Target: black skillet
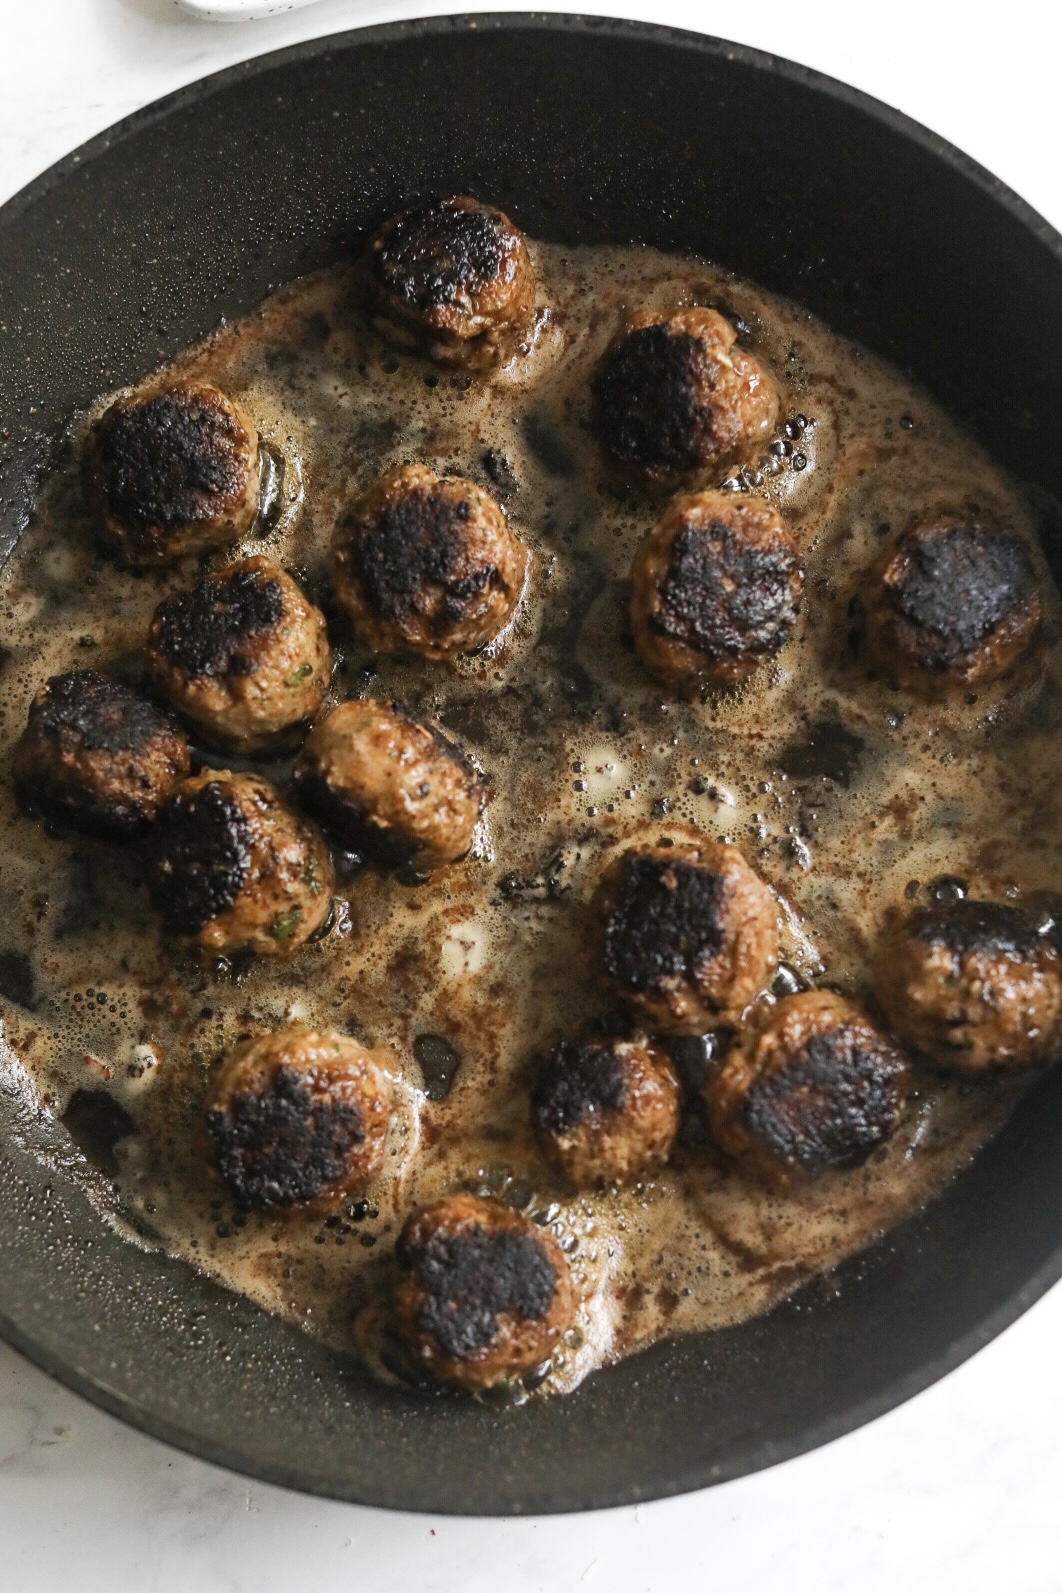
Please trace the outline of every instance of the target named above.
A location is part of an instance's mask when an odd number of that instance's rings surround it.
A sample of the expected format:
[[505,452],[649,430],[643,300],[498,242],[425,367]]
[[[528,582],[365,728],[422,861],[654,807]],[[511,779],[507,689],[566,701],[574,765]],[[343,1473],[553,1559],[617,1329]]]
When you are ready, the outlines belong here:
[[[467,190],[501,203],[533,235],[568,241],[638,241],[700,252],[796,299],[917,375],[1014,470],[1062,497],[1062,239],[986,172],[904,117],[805,69],[718,41],[633,24],[550,17],[479,17],[388,26],[313,42],[219,74],[134,116],[50,170],[0,212],[0,553],[18,537],[51,436],[73,407],[151,367],[286,280],[344,256],[375,219],[418,194]],[[1062,1069],[1038,1083],[996,1141],[929,1211],[768,1316],[735,1329],[663,1345],[591,1378],[572,1396],[501,1413],[456,1399],[387,1392],[305,1336],[176,1264],[117,1239],[92,1211],[68,1172],[74,1152],[64,1128],[21,1109],[0,1068],[0,1331],[41,1365],[110,1411],[196,1454],[268,1480],[355,1501],[412,1509],[488,1514],[583,1509],[671,1494],[742,1474],[818,1445],[886,1410],[960,1363],[1024,1310],[1062,1273]],[[26,1002],[27,992],[0,926],[0,977]],[[1062,518],[1044,511],[1048,554],[1062,555]]]

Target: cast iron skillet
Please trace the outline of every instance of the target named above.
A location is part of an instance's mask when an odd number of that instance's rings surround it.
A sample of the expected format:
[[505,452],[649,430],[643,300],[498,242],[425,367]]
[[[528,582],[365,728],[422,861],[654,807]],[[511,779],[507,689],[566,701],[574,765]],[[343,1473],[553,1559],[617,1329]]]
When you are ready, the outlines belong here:
[[[1014,195],[954,150],[897,114],[807,70],[714,40],[624,23],[509,15],[413,23],[323,39],[217,75],[133,117],[46,173],[0,213],[0,552],[18,536],[50,438],[74,405],[143,372],[287,279],[342,257],[379,216],[420,194],[468,190],[500,203],[532,234],[566,241],[644,242],[699,251],[793,297],[921,377],[1011,468],[1062,496],[1062,454],[1057,445],[1062,349],[1062,241]],[[1015,1318],[1062,1273],[1062,1069],[1037,1084],[1005,1131],[932,1209],[769,1316],[738,1328],[659,1346],[591,1379],[572,1396],[501,1413],[447,1396],[426,1399],[384,1390],[300,1333],[170,1261],[127,1245],[105,1228],[69,1176],[75,1151],[58,1123],[32,1117],[0,1086],[0,1331],[41,1365],[113,1413],[194,1453],[271,1481],[359,1502],[476,1514],[575,1510],[670,1494],[746,1473],[829,1440],[893,1406],[954,1367]],[[1062,519],[1044,514],[1048,552],[1062,554]]]

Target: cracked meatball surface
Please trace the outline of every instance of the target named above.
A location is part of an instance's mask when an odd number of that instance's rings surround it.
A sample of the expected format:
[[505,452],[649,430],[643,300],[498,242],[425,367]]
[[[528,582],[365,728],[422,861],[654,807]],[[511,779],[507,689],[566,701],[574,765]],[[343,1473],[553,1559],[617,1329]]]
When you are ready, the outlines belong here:
[[739,1036],[720,1067],[706,1082],[705,1101],[710,1127],[717,1144],[745,1174],[780,1189],[831,1169],[856,1168],[896,1130],[903,1104],[907,1072],[904,1058],[857,1007],[829,991],[812,991],[781,999],[761,1023]]
[[504,213],[466,196],[448,197],[389,219],[371,241],[365,261],[370,316],[375,326],[395,345],[416,348],[444,363],[486,367],[511,354],[530,325],[535,303],[535,276],[524,238]]
[[417,1373],[472,1391],[514,1378],[545,1361],[574,1311],[568,1263],[551,1233],[500,1202],[457,1193],[414,1211],[405,1223],[396,1248],[397,1273],[392,1300],[392,1325]]
[[657,678],[677,687],[693,687],[702,682],[724,685],[739,683],[781,648],[793,630],[800,607],[804,572],[798,551],[781,516],[767,502],[713,490],[677,496],[638,550],[632,567],[631,622],[636,647],[645,665]]
[[529,549],[510,527],[500,504],[474,483],[460,477],[438,477],[422,463],[392,470],[369,487],[339,521],[333,542],[332,565],[334,586],[362,644],[385,653],[409,651],[433,658],[475,651],[493,641],[510,621],[521,596],[528,567]]
[[153,392],[136,392],[116,399],[92,426],[86,440],[83,469],[86,498],[102,542],[125,563],[134,566],[164,564],[231,543],[250,532],[258,512],[261,469],[258,430],[242,408],[208,382],[185,382]]
[[1062,959],[1052,938],[1039,932],[1022,911],[1006,904],[964,899],[948,905],[915,910],[884,939],[878,961],[878,996],[895,1029],[914,1049],[941,1066],[972,1073],[1021,1067],[1056,1058],[1062,1048]]
[[1007,533],[947,518],[913,529],[904,536],[886,564],[868,618],[868,639],[873,659],[891,682],[933,694],[950,685],[967,686],[991,682],[1006,674],[1030,649],[1040,628],[1042,608],[1029,555],[1019,539]]
[[647,1040],[611,1040],[565,1041],[556,1047],[532,1095],[532,1124],[539,1147],[554,1169],[571,1185],[579,1189],[621,1181],[662,1165],[670,1154],[680,1123],[681,1095],[678,1078],[666,1054]]
[[324,617],[290,576],[271,560],[255,555],[203,579],[198,585],[164,599],[153,616],[145,648],[146,668],[153,687],[194,726],[207,745],[246,754],[277,750],[319,711],[331,679],[332,659]]
[[372,1051],[342,1033],[295,1026],[250,1039],[236,1046],[221,1066],[208,1099],[205,1123],[217,1169],[240,1206],[278,1210],[329,1211],[360,1191],[382,1172],[393,1099],[389,1055]]
[[768,982],[778,960],[777,908],[769,890],[734,846],[707,840],[697,843],[628,848],[606,868],[594,902],[597,963],[613,991],[646,1023],[666,1031],[699,1033],[732,1023]]
[[604,354],[592,381],[597,426],[606,450],[616,461],[662,475],[725,465],[771,437],[780,419],[780,397],[775,378],[756,357],[736,345],[736,329],[721,314],[709,308],[691,308],[671,314],[646,310],[633,317]]
[[272,783],[256,774],[206,770],[179,783],[161,812],[155,833],[149,880],[151,896],[167,930],[216,956],[248,951],[268,956],[288,952],[307,940],[325,922],[331,909],[333,874],[330,852],[318,827],[292,810]]
[[469,850],[489,794],[488,784],[458,747],[437,730],[410,717],[397,704],[358,698],[335,707],[316,725],[304,745],[295,766],[294,779],[300,802],[347,846],[385,867],[435,868],[463,857]]
[[51,678],[39,690],[30,707],[27,725],[16,747],[13,760],[14,783],[23,807],[112,840],[137,836],[149,829],[168,793],[189,770],[188,740],[173,717],[130,687],[92,670],[76,670]]

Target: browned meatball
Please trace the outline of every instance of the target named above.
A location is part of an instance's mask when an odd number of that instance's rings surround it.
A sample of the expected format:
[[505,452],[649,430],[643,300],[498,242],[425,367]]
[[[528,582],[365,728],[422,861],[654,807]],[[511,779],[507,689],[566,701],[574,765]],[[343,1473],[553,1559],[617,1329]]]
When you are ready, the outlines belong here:
[[736,330],[722,315],[708,308],[692,308],[672,314],[647,310],[633,317],[602,358],[592,383],[598,427],[607,451],[617,462],[639,466],[655,474],[671,474],[725,464],[768,440],[778,424],[781,400],[774,377],[754,356],[736,346]]
[[535,305],[535,278],[524,239],[506,215],[464,195],[438,201],[388,220],[372,240],[365,259],[370,313],[376,327],[396,345],[420,349],[441,362],[486,366],[512,352],[521,334],[527,329]]
[[68,823],[79,829],[116,840],[142,834],[153,823],[161,803],[190,766],[187,738],[171,716],[129,687],[91,670],[78,670],[51,678],[38,692],[30,707],[27,725],[14,751],[13,770],[16,790],[25,808]]
[[330,682],[332,661],[324,616],[308,601],[295,581],[271,560],[257,556],[238,561],[189,590],[175,593],[157,607],[144,649],[147,671],[154,688],[188,719],[208,745],[247,754],[278,750],[319,710]]
[[892,682],[932,693],[951,684],[968,686],[990,682],[1007,673],[1029,649],[1039,629],[1042,610],[1029,555],[1019,539],[1006,533],[944,518],[930,525],[918,526],[904,536],[885,566],[868,618],[868,639],[874,660]]
[[418,1373],[474,1391],[515,1377],[545,1360],[571,1318],[573,1307],[571,1281],[566,1260],[551,1233],[499,1202],[458,1193],[417,1210],[408,1218],[396,1247],[397,1273],[392,1306],[392,1325]]
[[462,750],[435,729],[411,718],[396,704],[364,699],[346,702],[329,712],[313,729],[296,762],[294,776],[299,799],[345,845],[385,867],[435,868],[467,854],[490,791],[486,781],[465,757]]
[[1062,959],[1053,941],[1038,932],[1022,912],[1008,905],[965,899],[949,905],[916,910],[884,940],[878,962],[878,996],[894,1028],[910,1045],[938,1064],[971,1073],[1024,1066],[1056,1058],[1062,1048]]
[[184,382],[159,390],[117,398],[93,425],[86,440],[84,475],[86,497],[102,541],[128,565],[163,564],[230,543],[250,533],[258,511],[261,470],[258,431],[244,411],[217,388],[206,382]]
[[778,959],[777,911],[772,895],[735,847],[706,840],[697,844],[629,848],[610,864],[601,881],[595,902],[598,957],[602,970],[617,995],[647,1023],[667,1031],[698,1033],[733,1023],[769,980]]
[[783,998],[762,1023],[739,1036],[719,1069],[707,1081],[705,1099],[711,1131],[720,1148],[749,1175],[778,1188],[831,1169],[857,1167],[896,1130],[902,1108],[906,1081],[905,1060],[859,1009],[829,991],[812,991]]
[[563,1042],[557,1047],[532,1097],[532,1124],[543,1154],[560,1175],[577,1189],[616,1182],[652,1169],[667,1160],[679,1128],[681,1104],[679,1081],[667,1056],[646,1039]]
[[740,682],[780,649],[791,633],[800,607],[804,573],[798,551],[780,515],[764,501],[713,490],[676,497],[637,552],[632,569],[631,620],[636,647],[645,665],[662,680],[679,687],[692,687],[703,681],[724,685]]
[[309,938],[325,921],[330,911],[333,874],[329,850],[318,828],[288,807],[274,786],[257,774],[207,770],[180,783],[159,816],[149,880],[152,898],[168,931],[217,956],[246,951],[267,955],[288,952]]
[[336,590],[363,644],[378,652],[412,651],[432,658],[475,651],[495,639],[511,619],[524,588],[529,549],[511,529],[498,502],[472,482],[459,477],[439,477],[421,463],[390,471],[370,486],[339,522],[333,542],[333,577]]
[[393,1096],[388,1054],[374,1052],[341,1033],[295,1026],[253,1038],[236,1046],[223,1063],[210,1094],[205,1120],[218,1170],[240,1205],[250,1208],[327,1211],[365,1188],[382,1170]]

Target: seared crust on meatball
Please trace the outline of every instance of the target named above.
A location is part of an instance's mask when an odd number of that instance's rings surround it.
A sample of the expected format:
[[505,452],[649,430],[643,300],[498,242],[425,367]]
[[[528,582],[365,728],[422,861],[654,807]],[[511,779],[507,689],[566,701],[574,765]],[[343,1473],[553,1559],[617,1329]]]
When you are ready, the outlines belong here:
[[433,727],[418,722],[393,703],[360,698],[335,707],[314,727],[295,764],[294,779],[300,802],[348,847],[385,867],[437,867],[466,855],[472,845],[475,827],[487,802],[490,787],[457,746]]
[[324,615],[308,601],[295,581],[273,562],[257,555],[236,562],[190,589],[168,596],[155,611],[145,647],[146,670],[155,689],[194,725],[206,744],[246,754],[276,750],[319,711],[330,682],[332,661]]
[[648,1040],[613,1040],[563,1041],[554,1052],[532,1096],[532,1123],[541,1151],[558,1173],[577,1189],[616,1182],[654,1168],[667,1160],[680,1125],[681,1097],[678,1079],[668,1057]]
[[772,374],[752,355],[736,346],[736,329],[717,311],[693,307],[673,314],[646,310],[633,317],[605,353],[592,382],[598,428],[607,451],[616,461],[641,467],[654,474],[680,473],[728,463],[771,437],[780,415],[780,394]]
[[1019,540],[1008,533],[950,519],[943,519],[908,531],[886,563],[869,617],[868,638],[874,660],[892,682],[932,693],[952,683],[965,686],[990,682],[1006,674],[1030,648],[1040,626],[1042,609],[1028,552]]
[[535,305],[535,278],[524,239],[505,214],[464,195],[443,199],[387,220],[372,240],[365,259],[370,315],[377,328],[398,346],[418,348],[442,362],[486,367],[511,352],[530,320]]
[[373,1052],[342,1033],[295,1026],[249,1039],[236,1046],[223,1063],[212,1088],[205,1119],[218,1170],[238,1202],[248,1208],[327,1211],[361,1190],[382,1171],[393,1097],[388,1055]]
[[937,1064],[970,1073],[1017,1068],[1056,1058],[1062,1048],[1062,959],[1052,939],[1038,932],[1022,911],[1008,905],[964,898],[949,905],[915,910],[884,939],[878,961],[878,996],[894,1028],[912,1047]]
[[14,751],[13,765],[14,781],[22,806],[87,832],[112,839],[126,839],[149,829],[165,797],[190,766],[187,738],[170,715],[129,687],[92,670],[76,670],[50,679],[41,687],[31,705],[27,725]]
[[671,685],[689,687],[705,681],[723,685],[739,682],[780,649],[791,633],[799,610],[803,586],[803,569],[798,551],[780,515],[767,502],[712,490],[675,497],[655,528],[639,547],[632,567],[631,622],[638,653],[651,672]]
[[313,935],[330,913],[333,872],[329,849],[318,827],[292,810],[271,783],[257,774],[206,770],[179,783],[162,812],[156,828],[149,878],[152,899],[168,931],[217,956],[247,951],[269,956],[290,951]]
[[744,1172],[770,1185],[782,1188],[831,1169],[857,1167],[895,1131],[903,1106],[907,1069],[903,1057],[859,1009],[829,991],[812,991],[784,998],[771,1010],[763,1023],[739,1036],[721,1066],[707,1081],[705,1099],[709,1123],[717,1144]]
[[569,1322],[574,1305],[567,1261],[550,1232],[496,1201],[456,1193],[411,1213],[396,1246],[397,1275],[392,1302],[392,1324],[416,1371],[437,1380],[473,1391],[513,1378],[544,1361]]
[[666,1031],[699,1033],[732,1023],[769,980],[778,959],[777,909],[770,892],[735,847],[706,840],[697,844],[628,848],[607,867],[596,896],[595,915],[598,963],[615,993],[646,1022]]
[[135,393],[115,400],[90,429],[84,455],[84,488],[101,540],[128,565],[166,564],[191,554],[226,545],[250,532],[258,511],[261,468],[257,429],[241,408],[217,388],[206,382],[183,382],[161,390]]
[[360,642],[377,652],[412,651],[432,658],[475,651],[497,638],[514,613],[525,582],[529,550],[510,527],[498,502],[474,483],[459,477],[437,477],[426,465],[414,464],[390,471],[370,486],[339,522],[333,542],[333,579],[338,597],[351,618]]

